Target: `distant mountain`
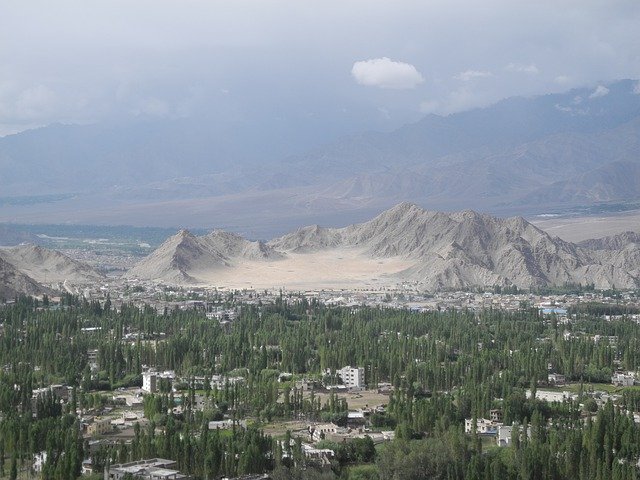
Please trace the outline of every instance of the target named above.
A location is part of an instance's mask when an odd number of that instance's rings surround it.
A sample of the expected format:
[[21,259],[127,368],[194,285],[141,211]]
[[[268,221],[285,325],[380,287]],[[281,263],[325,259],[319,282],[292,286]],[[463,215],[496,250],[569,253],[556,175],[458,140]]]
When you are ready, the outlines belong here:
[[[248,241],[238,236],[215,232],[203,237],[195,237],[184,231],[166,241],[162,246],[130,271],[128,276],[149,280],[161,280],[179,283],[202,282],[213,271],[233,270],[245,261],[271,261],[273,270],[280,265],[289,272],[319,252],[329,252],[333,258],[344,258],[345,265],[360,262],[362,266],[380,263],[381,259],[400,259],[405,266],[402,270],[385,272],[389,283],[410,282],[428,290],[496,285],[530,287],[571,283],[594,284],[599,288],[637,288],[640,284],[640,275],[636,244],[626,250],[593,248],[587,244],[581,246],[553,238],[520,217],[501,219],[472,211],[449,213],[429,211],[410,203],[401,203],[367,222],[342,228],[305,227],[264,244]],[[338,270],[328,273],[338,279],[344,274]],[[247,254],[258,250],[258,255]]]
[[[336,225],[407,200],[442,210],[474,209],[499,214],[538,213],[550,207],[563,207],[606,202],[627,202],[640,200],[640,95],[636,93],[637,81],[625,80],[608,84],[594,95],[596,86],[571,90],[565,93],[506,99],[488,107],[444,116],[431,115],[389,133],[369,132],[350,136],[304,153],[285,155],[287,141],[296,142],[297,136],[268,127],[259,135],[233,125],[214,125],[185,119],[120,125],[52,126],[0,139],[0,188],[5,196],[37,192],[41,198],[8,202],[0,219],[29,218],[33,221],[66,221],[71,215],[85,224],[96,218],[102,222],[165,225],[202,225],[213,215],[222,225],[264,237],[273,235],[277,226],[292,217],[308,223],[324,220]],[[301,143],[288,150],[300,152]]]
[[104,275],[86,264],[73,259],[57,251],[34,245],[28,244],[5,248],[0,248],[0,258],[36,282],[46,285],[53,285],[67,281],[72,284],[88,284],[105,279]]

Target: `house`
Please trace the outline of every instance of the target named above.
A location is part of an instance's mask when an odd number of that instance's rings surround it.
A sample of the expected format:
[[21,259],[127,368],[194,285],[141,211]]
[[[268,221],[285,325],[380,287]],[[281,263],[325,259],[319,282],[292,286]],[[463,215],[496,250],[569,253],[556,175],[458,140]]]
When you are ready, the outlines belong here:
[[548,383],[552,385],[563,385],[566,383],[566,379],[565,375],[560,374],[556,373],[552,373],[548,374]]
[[319,441],[323,439],[328,435],[334,435],[338,432],[338,428],[339,428],[336,424],[332,423],[325,424],[320,424],[310,427],[310,431],[313,441]]
[[502,425],[498,427],[497,433],[496,440],[497,445],[502,447],[505,446],[509,446],[511,443],[513,426]]
[[498,423],[502,422],[503,418],[502,410],[498,409],[494,409],[490,410],[490,415],[489,417],[492,422]]
[[88,435],[93,436],[103,435],[114,430],[111,423],[111,419],[107,418],[105,419],[95,419],[90,423],[87,426],[86,430]]
[[632,374],[626,374],[621,372],[617,372],[612,375],[611,380],[612,384],[617,386],[624,387],[633,386],[635,381],[635,376]]
[[43,467],[47,460],[47,453],[46,451],[42,451],[40,452],[35,454],[34,457],[33,465],[32,467],[34,472],[38,473],[42,471]]
[[121,464],[107,465],[104,472],[104,480],[121,480],[125,478],[133,478],[147,480],[192,480],[191,476],[183,474],[174,469],[176,462],[172,460],[154,458]]
[[349,425],[354,426],[364,425],[366,422],[366,416],[365,412],[361,410],[355,411],[348,411],[347,416],[347,421]]
[[219,429],[223,430],[232,429],[235,427],[240,427],[246,430],[246,422],[243,420],[239,420],[225,419],[227,420],[215,421],[210,421],[208,424],[208,430],[215,430]]
[[[482,435],[496,435],[498,431],[498,427],[503,424],[488,419],[480,418],[475,420],[476,426],[475,433]],[[465,419],[465,434],[473,433],[474,425],[474,419]]]
[[91,458],[89,458],[82,461],[81,474],[84,475],[90,475],[94,473],[93,467],[93,463]]

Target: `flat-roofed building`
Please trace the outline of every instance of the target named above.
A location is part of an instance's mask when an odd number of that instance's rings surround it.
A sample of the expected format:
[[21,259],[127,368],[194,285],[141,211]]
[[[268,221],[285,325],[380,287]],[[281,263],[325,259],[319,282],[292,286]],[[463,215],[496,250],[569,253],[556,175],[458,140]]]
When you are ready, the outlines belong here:
[[350,388],[360,388],[364,387],[364,368],[360,367],[354,368],[350,366],[346,366],[341,369],[337,371],[338,376],[340,377],[344,385]]
[[152,459],[148,459],[122,464],[117,464],[106,467],[104,473],[104,480],[120,480],[124,478],[128,475],[136,479],[151,480],[192,480],[191,476],[182,473],[174,469],[176,462],[172,460],[157,458]]

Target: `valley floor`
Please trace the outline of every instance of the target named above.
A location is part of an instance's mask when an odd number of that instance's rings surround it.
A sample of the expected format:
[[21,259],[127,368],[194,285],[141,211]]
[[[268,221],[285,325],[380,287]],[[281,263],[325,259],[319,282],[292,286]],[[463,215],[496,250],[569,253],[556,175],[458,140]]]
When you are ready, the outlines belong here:
[[232,268],[222,270],[203,272],[201,276],[196,270],[192,275],[205,283],[220,287],[235,288],[276,289],[281,286],[296,290],[337,289],[352,289],[363,288],[369,290],[400,283],[400,279],[394,278],[396,274],[411,266],[411,261],[398,258],[371,259],[366,257],[361,250],[345,248],[301,254],[289,254],[286,259],[267,262],[263,261],[243,261]]
[[557,236],[566,241],[575,242],[612,235],[628,231],[640,232],[640,210],[635,210],[630,212],[618,213],[611,215],[568,217],[558,217],[546,219],[533,219],[529,221],[552,236]]

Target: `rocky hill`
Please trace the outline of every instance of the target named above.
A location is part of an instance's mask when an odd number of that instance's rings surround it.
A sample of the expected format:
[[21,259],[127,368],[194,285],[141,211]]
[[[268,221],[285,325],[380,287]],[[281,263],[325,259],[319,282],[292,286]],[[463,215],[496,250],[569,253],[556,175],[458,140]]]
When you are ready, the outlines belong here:
[[194,283],[198,281],[196,277],[198,273],[209,272],[225,268],[231,268],[238,262],[244,260],[265,260],[282,258],[281,254],[275,251],[262,242],[253,242],[231,233],[216,230],[206,235],[198,237],[186,230],[180,232],[166,240],[161,246],[132,268],[125,276],[129,278],[135,278],[172,283]]
[[34,245],[27,244],[4,248],[0,248],[0,257],[21,272],[37,282],[46,285],[58,284],[67,281],[73,284],[89,284],[103,279],[104,275],[86,264],[71,258],[57,251]]
[[[468,210],[452,213],[429,211],[410,203],[401,203],[367,222],[342,228],[306,227],[266,243],[248,241],[239,236],[217,230],[201,238],[184,231],[171,238],[128,273],[128,277],[181,283],[197,282],[213,270],[230,271],[246,262],[273,261],[275,269],[281,259],[289,272],[319,251],[352,262],[373,263],[381,259],[398,258],[409,267],[388,272],[389,283],[410,282],[429,290],[499,285],[516,285],[523,288],[571,283],[594,284],[599,288],[636,288],[640,283],[638,243],[618,241],[602,241],[602,249],[588,243],[577,245],[552,237],[520,217],[502,219]],[[332,275],[339,277],[342,273],[336,270]]]
[[0,257],[0,301],[12,299],[20,294],[31,295],[38,295],[44,293],[50,293],[50,290],[39,284],[33,279],[21,272],[12,265]]

